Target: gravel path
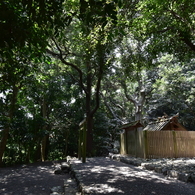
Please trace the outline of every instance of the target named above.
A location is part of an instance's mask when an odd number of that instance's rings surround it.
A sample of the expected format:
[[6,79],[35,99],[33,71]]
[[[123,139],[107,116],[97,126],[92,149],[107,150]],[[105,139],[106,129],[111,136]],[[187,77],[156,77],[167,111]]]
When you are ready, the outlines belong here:
[[41,162],[37,163],[34,163],[26,165],[10,167],[6,168],[0,168],[0,195],[49,195],[50,193],[50,189],[53,187],[58,186],[62,186],[64,185],[63,180],[66,179],[70,178],[69,174],[57,175],[54,174],[55,167],[59,164],[58,163],[52,162]]
[[[84,193],[92,195],[103,194],[115,195],[119,194],[124,195],[150,195],[154,194],[159,195],[195,195],[195,183],[186,183],[172,179],[168,179],[161,174],[156,173],[152,171],[144,170],[139,167],[137,167],[120,162],[107,158],[92,158],[87,160],[87,162],[83,164],[78,160],[70,160],[71,167],[74,172],[77,179],[80,183],[81,188]],[[61,163],[49,162],[42,163],[37,163],[0,169],[0,195],[50,195],[50,189],[55,186],[63,186],[63,181],[70,178],[70,174],[56,175],[54,173],[55,167]]]
[[114,195],[118,194],[127,195],[150,195],[154,194],[159,195],[195,195],[195,183],[186,183],[173,179],[167,179],[161,174],[156,173],[152,171],[144,170],[143,169],[107,158],[91,158],[84,164],[77,160],[70,161],[72,170],[73,170],[77,179],[80,183],[83,192],[90,195],[105,194]]

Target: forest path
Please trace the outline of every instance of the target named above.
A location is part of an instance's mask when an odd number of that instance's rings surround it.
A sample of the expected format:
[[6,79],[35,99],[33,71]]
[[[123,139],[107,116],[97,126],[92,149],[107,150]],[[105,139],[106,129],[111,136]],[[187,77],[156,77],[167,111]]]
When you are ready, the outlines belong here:
[[58,165],[58,162],[39,162],[35,163],[24,165],[10,167],[4,168],[0,168],[0,195],[48,195],[50,194],[50,190],[52,187],[59,186],[63,186],[64,184],[64,179],[66,179],[70,178],[70,174],[64,174],[58,175],[54,174],[55,167]]
[[75,174],[76,179],[80,182],[81,189],[84,193],[92,195],[102,194],[117,195],[115,194],[128,195],[149,195],[153,194],[160,195],[195,195],[195,183],[186,183],[173,179],[168,179],[161,174],[156,173],[152,171],[144,170],[143,169],[107,158],[89,158],[86,163],[82,163],[78,160],[70,160],[71,168]]

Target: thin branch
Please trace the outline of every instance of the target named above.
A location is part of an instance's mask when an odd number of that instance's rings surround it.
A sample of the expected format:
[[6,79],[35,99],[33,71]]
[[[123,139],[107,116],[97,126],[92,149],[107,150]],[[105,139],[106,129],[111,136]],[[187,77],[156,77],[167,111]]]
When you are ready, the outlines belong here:
[[47,53],[51,55],[56,58],[61,60],[61,62],[71,67],[77,71],[79,75],[79,84],[81,87],[85,92],[86,94],[87,92],[87,91],[83,83],[83,74],[80,68],[79,68],[74,64],[66,61],[63,56],[61,49],[59,47],[59,46],[57,47],[60,53],[56,53],[48,49],[46,49]]
[[106,100],[105,96],[101,93],[101,95],[104,101],[104,103],[107,108],[110,112],[114,118],[119,120],[119,118],[118,117],[109,105]]
[[127,99],[128,100],[134,104],[136,104],[137,103],[135,99],[136,98],[134,98],[130,95],[127,93],[127,86],[125,81],[122,83],[121,84],[124,90],[125,96]]
[[179,36],[184,43],[188,46],[189,46],[192,51],[195,51],[195,46],[192,42],[187,36],[183,36],[182,33],[179,33]]

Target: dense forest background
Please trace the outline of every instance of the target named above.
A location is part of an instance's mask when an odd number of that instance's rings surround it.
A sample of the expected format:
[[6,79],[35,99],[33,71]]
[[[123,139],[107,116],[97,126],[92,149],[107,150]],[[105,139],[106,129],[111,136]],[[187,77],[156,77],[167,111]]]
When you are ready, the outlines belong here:
[[139,120],[144,124],[165,114],[171,116],[179,112],[179,121],[189,130],[195,130],[195,55],[194,35],[195,23],[194,0],[167,1],[155,0],[132,0],[128,1],[118,0],[49,0],[45,1],[39,0],[2,0],[0,4],[0,135],[0,161],[1,165],[58,159],[64,158],[68,155],[77,156],[78,148],[79,124],[86,117],[87,137],[87,156],[94,156],[106,155],[110,152],[117,152],[119,145],[120,126],[124,123]]

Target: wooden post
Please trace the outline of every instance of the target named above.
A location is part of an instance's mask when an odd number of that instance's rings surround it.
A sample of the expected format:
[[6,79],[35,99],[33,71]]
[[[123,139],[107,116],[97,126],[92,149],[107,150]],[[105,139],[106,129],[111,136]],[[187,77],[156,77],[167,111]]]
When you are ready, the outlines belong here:
[[176,132],[174,131],[172,131],[173,138],[174,152],[174,157],[177,158],[177,145],[176,136]]
[[137,133],[138,129],[136,127],[135,132],[135,156],[137,159],[137,143],[138,145],[137,138]]
[[87,134],[86,121],[87,119],[85,118],[79,125],[80,129],[79,132],[79,136],[78,151],[78,157],[80,161],[81,158],[82,156],[82,162],[85,163],[86,161],[86,148]]
[[80,127],[79,131],[79,135],[78,146],[78,159],[81,160],[82,152],[82,141],[83,143],[82,139],[82,136],[83,132],[82,134],[83,128],[84,127]]
[[86,149],[87,135],[87,131],[86,122],[87,124],[86,119],[84,123],[83,134],[83,140],[82,155],[82,162],[85,163],[86,161]]
[[148,142],[147,135],[147,131],[143,131],[143,135],[144,147],[144,157],[145,159],[148,158]]
[[126,154],[125,147],[125,133],[121,133],[120,136],[120,154],[123,154],[121,155]]
[[127,155],[128,153],[128,132],[129,131],[125,130],[125,140],[124,138],[125,142],[125,149]]

